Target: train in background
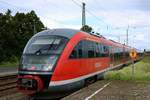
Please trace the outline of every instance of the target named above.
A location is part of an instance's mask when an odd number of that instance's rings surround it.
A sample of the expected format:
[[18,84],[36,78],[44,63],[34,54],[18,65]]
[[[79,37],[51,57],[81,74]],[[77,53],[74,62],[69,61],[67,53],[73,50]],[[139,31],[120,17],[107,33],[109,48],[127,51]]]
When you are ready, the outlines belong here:
[[[46,30],[38,33],[33,36],[28,42],[23,52],[20,63],[18,73],[18,90],[23,93],[32,97],[37,98],[45,99],[46,98],[58,98],[66,95],[67,94],[77,90],[98,79],[107,71],[114,69],[127,64],[131,63],[131,60],[129,56],[129,51],[133,48],[126,45],[121,44],[114,41],[105,39],[104,37],[91,34],[79,30],[67,29],[54,29],[52,30]],[[136,59],[139,60],[141,55],[140,51]]]

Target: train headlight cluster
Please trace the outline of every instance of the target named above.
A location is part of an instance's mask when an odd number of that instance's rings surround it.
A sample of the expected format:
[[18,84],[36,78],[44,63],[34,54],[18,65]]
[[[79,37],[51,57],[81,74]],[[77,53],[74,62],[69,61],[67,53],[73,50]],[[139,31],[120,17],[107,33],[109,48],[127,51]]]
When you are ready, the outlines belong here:
[[53,66],[54,65],[48,64],[44,64],[46,65],[43,65],[41,70],[44,71],[48,71],[52,70]]
[[28,65],[23,65],[22,69],[24,70],[28,70],[41,71],[51,71],[53,67],[53,65],[51,64],[33,64],[35,65],[31,64],[26,64]]

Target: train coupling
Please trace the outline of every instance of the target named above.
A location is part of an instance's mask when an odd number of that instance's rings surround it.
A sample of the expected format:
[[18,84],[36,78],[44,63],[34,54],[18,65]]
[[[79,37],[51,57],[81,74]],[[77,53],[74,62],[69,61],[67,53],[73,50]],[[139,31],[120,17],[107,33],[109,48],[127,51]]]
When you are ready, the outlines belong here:
[[44,84],[42,80],[39,76],[27,75],[23,75],[25,76],[18,75],[18,79],[17,84],[18,90],[23,93],[29,95],[31,95],[35,93],[43,90],[44,86]]

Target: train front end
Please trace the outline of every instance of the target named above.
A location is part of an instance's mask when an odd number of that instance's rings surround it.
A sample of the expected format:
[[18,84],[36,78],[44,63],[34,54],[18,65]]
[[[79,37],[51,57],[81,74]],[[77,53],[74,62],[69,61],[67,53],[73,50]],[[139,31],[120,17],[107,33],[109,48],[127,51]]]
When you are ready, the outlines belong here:
[[[22,55],[19,67],[18,76],[18,90],[24,94],[31,95],[33,95],[39,92],[41,92],[47,90],[49,86],[50,81],[54,71],[57,64],[57,62],[64,48],[67,43],[68,39],[65,37],[60,35],[54,31],[43,31],[45,32],[41,32],[35,35],[30,39],[25,48]],[[54,34],[55,33],[57,34]]]

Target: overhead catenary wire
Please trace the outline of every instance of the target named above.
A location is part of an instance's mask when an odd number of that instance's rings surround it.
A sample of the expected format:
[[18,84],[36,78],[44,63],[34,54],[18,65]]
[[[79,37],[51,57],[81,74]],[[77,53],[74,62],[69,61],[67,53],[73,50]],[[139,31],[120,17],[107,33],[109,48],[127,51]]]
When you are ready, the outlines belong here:
[[[19,10],[17,9],[24,11],[31,11],[31,9],[28,9],[15,5],[5,1],[0,1],[1,2],[4,4],[11,6],[15,8],[18,8],[14,10]],[[54,18],[47,17],[47,18],[52,20],[59,24],[67,26],[65,25],[69,25],[67,24],[65,24],[65,23],[58,20]],[[94,18],[100,21],[103,21],[100,19],[95,15],[87,9],[86,8],[87,13],[88,13],[94,17],[96,17]],[[82,5],[81,5],[74,0],[72,0],[73,2],[74,3],[80,7],[82,7]],[[80,2],[81,2],[81,1],[80,0]],[[39,13],[38,12],[38,14],[39,14]]]
[[[88,12],[86,13],[88,13],[97,19],[97,20],[101,21],[103,21],[94,14],[86,8],[85,10]],[[71,1],[74,3],[81,8],[82,8],[82,5],[81,5],[74,0]],[[82,3],[84,2],[79,1]]]
[[81,8],[82,8],[82,5],[81,6],[82,3],[81,1],[81,4],[80,4],[74,0],[71,0],[72,2]]
[[[31,11],[31,9],[21,7],[14,4],[12,4],[8,2],[1,0],[0,3],[2,3],[8,5],[12,7],[14,7],[14,8],[17,12],[18,9],[24,11]],[[86,9],[86,12],[92,16],[97,20],[98,20],[98,24],[100,22],[102,22],[106,24],[107,30],[108,30],[108,27],[112,27],[111,26],[107,24],[100,18],[97,16],[92,12],[88,9]],[[52,20],[59,24],[67,26],[68,24],[65,23],[54,18],[53,18],[46,16],[47,18]],[[71,0],[72,2],[81,8],[83,6],[79,3],[82,3],[82,1],[78,1],[78,2],[75,0]],[[132,28],[149,28],[150,26],[132,26],[134,27],[130,26]],[[126,27],[118,27],[112,28],[114,27],[110,28],[113,30],[113,29],[117,30],[122,29],[126,29]],[[48,0],[44,0],[46,1]],[[53,5],[52,3],[51,5]]]

